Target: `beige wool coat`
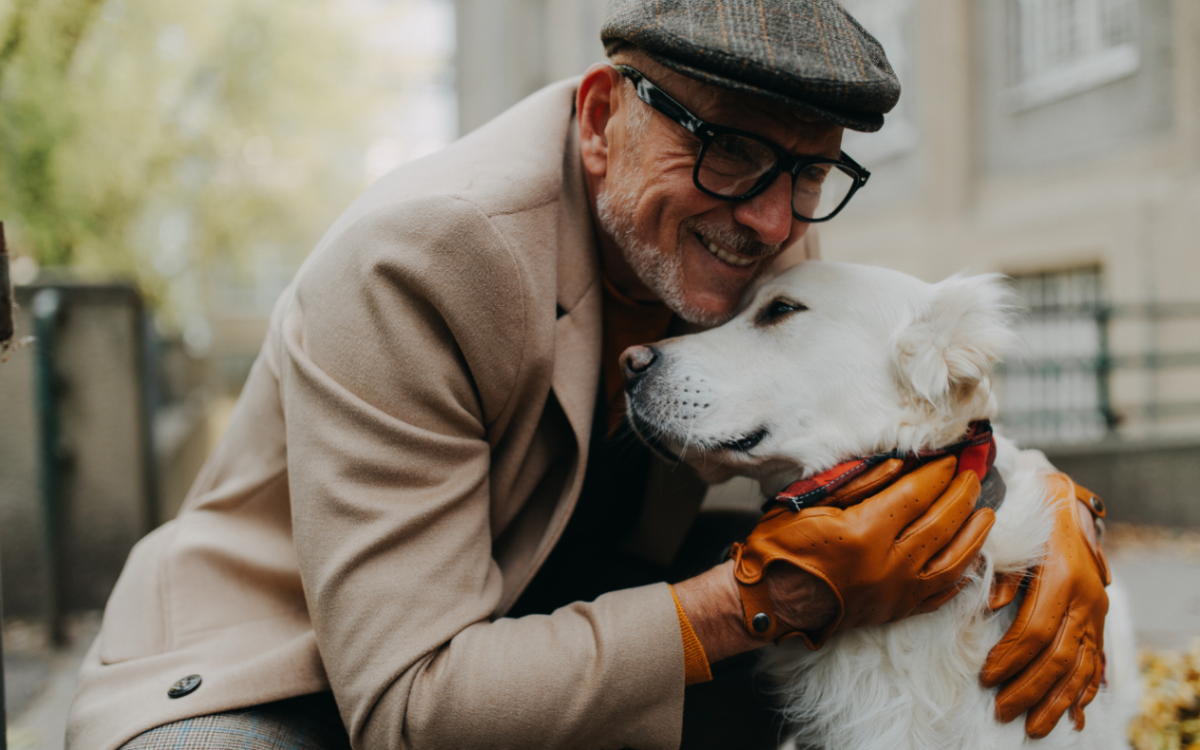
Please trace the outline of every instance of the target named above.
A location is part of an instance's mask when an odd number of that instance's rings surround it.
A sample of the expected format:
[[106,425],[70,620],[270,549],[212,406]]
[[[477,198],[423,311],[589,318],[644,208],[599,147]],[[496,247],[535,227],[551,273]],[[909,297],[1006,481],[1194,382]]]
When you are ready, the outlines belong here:
[[[684,682],[682,642],[673,598],[666,584],[619,591],[542,616],[503,618],[548,555],[570,515],[582,484],[600,370],[600,271],[573,118],[577,80],[550,86],[452,146],[379,180],[326,233],[274,311],[268,334],[223,440],[198,478],[179,516],[136,545],[106,607],[101,634],[87,655],[67,729],[70,750],[112,750],[142,732],[163,723],[331,689],[356,748],[677,748],[680,738]],[[646,558],[669,561],[691,522],[702,494],[691,475],[658,465],[633,543]],[[175,700],[167,696],[172,683],[194,673],[203,678],[199,689]]]

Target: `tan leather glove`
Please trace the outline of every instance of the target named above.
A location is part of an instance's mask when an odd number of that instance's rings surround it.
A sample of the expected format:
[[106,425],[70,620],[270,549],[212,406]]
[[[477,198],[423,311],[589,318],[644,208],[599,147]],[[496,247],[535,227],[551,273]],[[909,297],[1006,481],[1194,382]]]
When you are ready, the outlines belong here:
[[1084,728],[1084,707],[1095,697],[1104,675],[1103,630],[1109,601],[1104,588],[1112,581],[1107,561],[1089,530],[1094,517],[1104,517],[1105,511],[1100,499],[1061,473],[1048,477],[1049,501],[1054,509],[1054,528],[1042,564],[1025,575],[1001,577],[993,588],[989,606],[996,610],[1012,602],[1025,578],[1026,594],[1010,629],[990,653],[982,673],[982,683],[989,688],[1005,683],[996,696],[996,719],[1006,723],[1027,711],[1025,726],[1029,738],[1045,738],[1068,709],[1076,729]]
[[[961,577],[974,560],[996,518],[990,508],[971,513],[981,490],[978,478],[969,470],[955,477],[956,459],[949,455],[900,478],[861,503],[847,507],[813,507],[797,513],[783,507],[765,514],[747,540],[732,549],[747,630],[761,640],[777,641],[799,634],[812,649],[820,648],[834,631],[898,620],[915,613],[931,611],[957,593]],[[799,631],[776,616],[767,584],[773,567],[791,565],[809,572],[827,583],[838,599],[838,613],[828,625],[815,632]],[[860,497],[891,482],[902,466],[900,460],[882,465],[843,490]]]

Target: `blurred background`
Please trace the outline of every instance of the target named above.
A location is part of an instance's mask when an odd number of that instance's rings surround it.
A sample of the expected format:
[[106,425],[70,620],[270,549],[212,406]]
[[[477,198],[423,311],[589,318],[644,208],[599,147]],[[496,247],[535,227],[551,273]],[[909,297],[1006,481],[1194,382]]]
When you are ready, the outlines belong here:
[[[328,224],[375,178],[468,132],[543,85],[579,73],[604,55],[598,36],[605,0],[214,0],[199,5],[155,0],[0,0],[0,207],[16,284],[18,337],[36,336],[37,343],[9,352],[0,366],[0,543],[10,747],[61,747],[61,714],[72,687],[71,668],[133,542],[174,513],[223,427],[264,334],[272,305]],[[819,236],[826,259],[882,264],[934,281],[961,270],[1008,273],[1029,308],[1020,326],[1027,347],[1006,364],[1000,379],[1005,434],[1045,450],[1059,466],[1107,499],[1125,576],[1133,580],[1139,639],[1150,648],[1181,649],[1200,629],[1200,1],[1195,0],[846,0],[845,5],[883,43],[904,85],[902,100],[879,134],[848,133],[843,148],[873,172],[869,185]],[[757,505],[757,487],[738,480],[711,492],[709,507]]]

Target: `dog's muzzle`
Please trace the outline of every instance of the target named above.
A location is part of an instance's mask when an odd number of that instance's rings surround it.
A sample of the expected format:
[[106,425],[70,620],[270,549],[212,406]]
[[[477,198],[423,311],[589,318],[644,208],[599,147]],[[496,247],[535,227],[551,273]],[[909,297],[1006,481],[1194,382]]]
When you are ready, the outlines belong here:
[[658,367],[662,360],[659,350],[651,346],[634,346],[625,350],[620,357],[621,370],[624,378],[627,403],[627,418],[636,434],[654,451],[668,461],[678,463],[682,459],[665,446],[660,439],[654,426],[638,414],[636,407],[636,397],[639,389]]

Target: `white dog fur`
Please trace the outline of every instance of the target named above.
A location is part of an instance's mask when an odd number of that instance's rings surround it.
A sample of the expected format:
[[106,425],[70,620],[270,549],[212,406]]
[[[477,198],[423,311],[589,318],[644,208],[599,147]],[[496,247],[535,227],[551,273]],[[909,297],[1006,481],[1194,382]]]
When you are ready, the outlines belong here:
[[[810,261],[767,281],[750,296],[737,316],[720,328],[655,344],[657,359],[629,388],[630,415],[643,438],[695,465],[710,482],[742,474],[758,479],[767,494],[852,458],[895,449],[913,451],[949,445],[962,437],[971,421],[996,416],[990,375],[1000,356],[1016,344],[1010,325],[1015,302],[999,275],[955,276],[935,285],[883,268]],[[1050,531],[1043,479],[1053,469],[1040,452],[1020,449],[998,436],[997,468],[1008,492],[984,548],[984,565],[961,594],[937,611],[892,624],[837,633],[821,650],[811,652],[797,639],[766,650],[762,665],[778,685],[794,744],[803,747],[895,750],[905,748],[1016,748],[1026,742],[1023,719],[1000,725],[992,714],[996,689],[981,688],[978,675],[989,651],[1014,619],[1019,600],[996,614],[986,610],[988,583],[997,572],[1026,569],[1038,562]],[[1076,733],[1066,717],[1045,740],[1027,742],[1040,748],[1127,748],[1124,729],[1137,708],[1138,682],[1131,625],[1124,596],[1114,582],[1105,632],[1107,683],[1086,711],[1086,729]]]

